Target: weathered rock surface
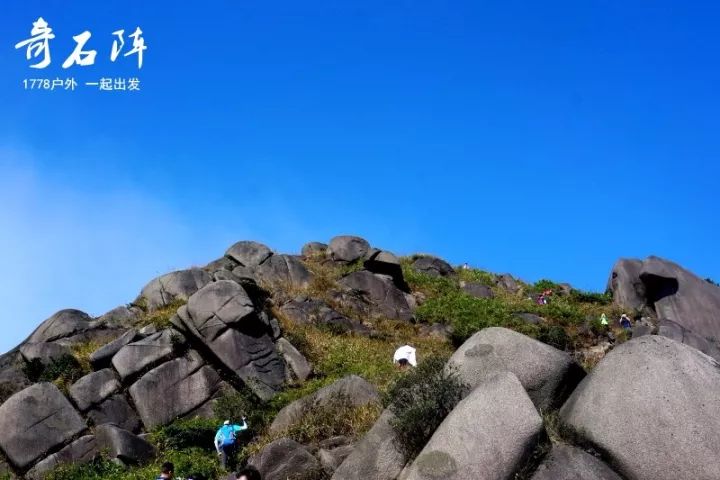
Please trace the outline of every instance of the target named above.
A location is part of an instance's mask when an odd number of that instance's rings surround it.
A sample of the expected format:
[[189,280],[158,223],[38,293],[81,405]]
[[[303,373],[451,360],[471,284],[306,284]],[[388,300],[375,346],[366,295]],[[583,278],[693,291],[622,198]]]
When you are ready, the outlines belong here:
[[18,468],[24,468],[50,450],[61,445],[86,429],[85,422],[56,386],[50,383],[37,383],[14,395],[0,406],[0,447],[11,462]]
[[280,310],[287,319],[299,325],[310,324],[322,325],[327,327],[332,331],[340,333],[349,332],[361,333],[366,333],[367,329],[359,322],[343,315],[330,307],[323,301],[301,298],[288,301],[280,307]]
[[531,480],[623,480],[614,471],[600,460],[580,449],[566,444],[554,444],[551,451],[536,471]]
[[326,473],[332,475],[343,461],[351,454],[354,448],[351,444],[330,449],[321,448],[317,454],[321,464]]
[[256,267],[268,259],[273,253],[268,247],[260,243],[252,241],[240,241],[231,246],[226,252],[226,256],[237,262],[241,265],[247,267]]
[[377,250],[372,250],[365,261],[363,266],[369,271],[378,274],[390,276],[397,287],[404,291],[409,291],[409,287],[405,281],[403,275],[402,267],[399,258],[392,253],[387,251]]
[[27,479],[38,480],[44,478],[47,473],[60,466],[66,464],[81,464],[89,462],[98,456],[99,452],[94,435],[86,435],[76,440],[59,451],[51,455],[39,462],[25,475]]
[[178,342],[182,341],[182,335],[169,329],[165,329],[146,338],[134,342],[122,347],[112,359],[112,365],[118,372],[123,380],[140,372],[144,369],[164,359],[168,358],[173,354],[174,348],[174,342]]
[[526,462],[539,442],[543,428],[542,420],[520,382],[512,373],[503,372],[486,380],[461,401],[441,424],[403,477],[407,480],[424,480],[429,478],[490,480],[511,478]]
[[204,270],[197,268],[192,269],[177,271],[166,274],[154,279],[143,288],[140,295],[136,303],[141,303],[144,299],[147,309],[151,311],[167,305],[177,300],[186,300],[193,294],[211,281],[210,275]]
[[129,330],[114,340],[104,345],[92,353],[89,359],[94,368],[99,368],[110,365],[113,356],[123,347],[134,341],[138,336],[137,330],[133,328]]
[[586,442],[605,454],[616,471],[625,477],[640,480],[667,480],[683,478],[705,480],[720,478],[720,465],[717,461],[720,455],[720,367],[716,361],[697,350],[661,336],[643,336],[620,345],[607,354],[571,396],[561,410],[561,419]]
[[393,282],[391,277],[376,274],[366,271],[358,271],[349,274],[341,279],[339,283],[345,287],[361,293],[366,296],[368,300],[374,304],[380,314],[393,319],[408,320],[412,319],[412,312],[405,293],[396,287]]
[[301,251],[301,255],[306,258],[309,258],[320,255],[324,255],[327,251],[328,245],[320,242],[309,242],[302,247]]
[[480,283],[474,282],[463,282],[461,287],[464,292],[474,297],[479,298],[493,298],[494,294],[492,290],[489,286]]
[[72,353],[70,348],[56,343],[26,343],[21,346],[19,350],[26,361],[30,362],[34,360],[38,360],[45,364],[50,364],[53,360],[57,360]]
[[307,379],[312,373],[312,365],[307,360],[289,341],[284,338],[279,338],[276,343],[279,352],[289,367],[293,374],[294,380],[303,381]]
[[205,364],[201,356],[196,351],[191,351],[184,356],[168,362],[152,370],[144,375],[130,387],[129,391],[131,396],[145,427],[149,429],[169,423],[177,418],[194,410],[209,400],[220,389],[221,379],[215,370]]
[[508,274],[501,274],[496,277],[496,281],[498,286],[502,288],[506,291],[510,293],[518,293],[522,288],[521,284],[513,277]]
[[355,236],[350,236],[344,235],[335,237],[330,242],[328,248],[328,255],[335,261],[345,263],[350,263],[365,258],[370,249],[370,245],[365,239]]
[[433,276],[437,276],[444,277],[449,276],[455,273],[454,269],[446,262],[439,258],[431,256],[426,256],[416,259],[411,267],[418,271]]
[[294,401],[282,409],[278,413],[270,427],[270,433],[280,433],[295,423],[300,421],[309,408],[328,405],[335,401],[347,401],[350,405],[358,407],[379,401],[379,393],[373,385],[357,375],[349,375],[319,390],[313,394]]
[[49,342],[74,335],[85,331],[91,328],[92,324],[92,318],[87,314],[81,311],[72,309],[66,309],[56,313],[42,323],[28,338],[27,343],[38,343]]
[[70,386],[69,391],[70,396],[81,411],[85,411],[95,404],[98,404],[114,393],[120,390],[121,385],[112,369],[103,369],[86,375]]
[[502,371],[512,372],[519,379],[538,409],[545,411],[560,405],[584,376],[584,372],[569,355],[539,341],[505,328],[494,327],[481,330],[468,339],[452,356],[448,363],[456,368],[462,380],[472,388]]
[[288,438],[281,438],[272,442],[265,447],[257,454],[251,457],[248,463],[258,469],[264,480],[286,480],[289,478],[302,478],[302,476],[311,472],[319,471],[322,467],[318,461],[304,446],[293,440]]
[[257,274],[261,280],[267,284],[299,289],[306,288],[310,283],[312,276],[309,271],[299,259],[299,258],[287,255],[273,255],[257,267]]
[[252,301],[245,290],[239,284],[229,281],[218,281],[206,286],[191,297],[187,305],[180,308],[174,321],[179,323],[180,328],[204,344],[213,355],[229,369],[235,372],[261,399],[270,399],[281,387],[286,379],[284,365],[275,347],[272,337],[272,332],[255,311]]
[[120,306],[102,315],[102,316],[97,319],[100,324],[110,327],[130,328],[136,324],[140,318],[141,310],[136,307]]
[[720,287],[712,284],[674,263],[658,257],[650,256],[645,261],[620,259],[614,266],[609,283],[615,302],[628,308],[641,309],[646,305],[652,307],[658,317],[675,321],[687,329],[704,338],[720,339]]
[[374,425],[355,447],[351,454],[342,462],[333,475],[332,480],[395,480],[403,469],[406,463],[406,457],[397,447],[395,434],[390,422],[395,417],[390,410],[385,410]]
[[96,427],[96,441],[99,449],[106,452],[109,458],[115,458],[126,464],[139,464],[144,463],[152,459],[156,453],[155,448],[145,440],[126,430],[120,428],[114,425],[107,424]]
[[544,319],[541,317],[535,314],[525,312],[521,313],[518,313],[514,315],[527,323],[533,324],[537,325],[543,323]]
[[141,427],[141,422],[139,417],[122,394],[117,394],[112,396],[88,412],[88,417],[93,425],[114,424],[123,429],[133,432],[138,431]]
[[[714,342],[702,337],[687,329],[678,323],[667,319],[662,319],[658,321],[658,335],[664,336],[697,349],[719,361],[720,361],[720,347]],[[635,329],[633,335],[634,338],[641,335],[635,335]]]

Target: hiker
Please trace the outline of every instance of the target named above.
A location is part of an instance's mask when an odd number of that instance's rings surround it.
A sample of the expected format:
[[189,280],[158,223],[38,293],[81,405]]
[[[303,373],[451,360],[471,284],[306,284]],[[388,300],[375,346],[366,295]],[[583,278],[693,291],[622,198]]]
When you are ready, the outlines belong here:
[[399,367],[399,368],[404,369],[410,366],[415,367],[417,366],[416,355],[416,349],[408,345],[404,345],[399,348],[395,351],[393,359],[393,363]]
[[239,471],[236,475],[237,480],[261,480],[261,476],[258,470],[251,466],[247,466]]
[[619,321],[621,327],[626,330],[630,330],[632,328],[632,324],[631,321],[626,314],[623,313]]
[[469,270],[470,268],[468,263],[467,262],[463,264],[462,269],[465,270]]
[[605,329],[607,329],[608,325],[608,321],[605,313],[602,313],[600,318],[600,322],[601,326]]
[[161,472],[157,479],[158,480],[168,480],[174,478],[174,464],[170,462],[164,462],[161,467]]
[[237,446],[237,434],[242,431],[247,430],[248,427],[246,419],[243,415],[243,425],[231,424],[230,420],[226,420],[221,428],[219,428],[215,436],[214,444],[220,458],[222,467],[231,470],[234,465]]

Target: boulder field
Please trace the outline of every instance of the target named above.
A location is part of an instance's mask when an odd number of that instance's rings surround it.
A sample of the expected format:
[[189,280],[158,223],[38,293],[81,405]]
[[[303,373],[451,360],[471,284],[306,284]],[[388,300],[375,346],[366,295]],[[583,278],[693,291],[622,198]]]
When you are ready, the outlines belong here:
[[[284,406],[268,424],[269,441],[246,459],[268,480],[292,478],[346,480],[623,480],[720,480],[720,288],[667,260],[651,257],[645,260],[618,260],[607,284],[614,303],[636,319],[634,338],[614,344],[594,368],[585,370],[570,353],[504,327],[484,328],[460,343],[443,368],[463,384],[462,398],[439,424],[415,458],[407,458],[392,426],[396,418],[391,408],[382,409],[382,392],[365,378],[350,374]],[[282,325],[313,325],[340,334],[372,339],[376,334],[364,319],[390,319],[404,326],[419,322],[415,312],[425,299],[409,287],[406,268],[431,279],[456,282],[465,296],[490,302],[498,295],[524,295],[525,284],[506,274],[494,276],[494,284],[459,280],[459,272],[441,258],[423,254],[405,260],[356,236],[342,235],[326,243],[309,242],[298,255],[280,254],[257,242],[241,241],[230,246],[223,256],[202,267],[167,273],[148,282],[135,300],[95,318],[76,309],[61,310],[46,320],[20,345],[0,358],[0,477],[41,479],[58,466],[87,462],[102,455],[124,465],[144,464],[158,455],[146,434],[180,418],[209,417],[222,396],[242,390],[253,394],[258,402],[271,400],[288,387],[312,380],[317,373]],[[339,397],[347,400],[353,408],[370,406],[383,413],[361,438],[332,437],[315,444],[301,444],[286,433],[314,408],[328,406]],[[53,382],[36,372],[61,364],[87,346],[93,346],[82,364],[70,362],[79,373],[68,384]],[[423,324],[416,329],[444,339],[453,334],[448,326]],[[542,327],[545,319],[533,313],[514,313],[515,318],[534,328]],[[325,266],[341,273],[330,285],[323,274]],[[317,285],[328,289],[318,296]]]

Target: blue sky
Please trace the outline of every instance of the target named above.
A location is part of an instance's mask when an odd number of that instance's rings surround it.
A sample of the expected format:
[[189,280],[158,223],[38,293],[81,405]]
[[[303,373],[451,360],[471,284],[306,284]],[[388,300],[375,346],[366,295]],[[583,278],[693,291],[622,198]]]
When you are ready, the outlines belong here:
[[[256,239],[280,251],[297,252],[303,243],[350,232],[364,236],[375,245],[403,254],[421,251],[530,280],[545,278],[567,281],[583,289],[602,290],[615,258],[655,254],[671,258],[705,277],[720,278],[718,205],[720,80],[717,2],[348,1],[180,2],[29,2],[4,1],[0,18],[0,262],[3,272],[0,351],[12,347],[55,310],[72,306],[96,314],[132,300],[143,285],[159,273],[213,260],[237,239]],[[83,82],[105,77],[139,77],[141,92],[100,92],[86,87],[74,92],[24,91],[22,79],[71,77]],[[31,25],[40,15],[53,27],[52,63],[46,70],[32,70],[16,43],[29,37]],[[109,62],[113,30],[143,28],[147,49],[141,71],[131,57]],[[91,30],[90,48],[98,50],[95,66],[60,68],[74,46],[72,35]]]

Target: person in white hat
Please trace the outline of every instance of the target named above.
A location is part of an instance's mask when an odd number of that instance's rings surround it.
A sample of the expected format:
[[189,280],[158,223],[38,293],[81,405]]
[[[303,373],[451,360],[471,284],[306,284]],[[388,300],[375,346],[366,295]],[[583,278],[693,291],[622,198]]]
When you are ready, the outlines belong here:
[[237,448],[238,433],[248,429],[246,418],[243,416],[243,425],[232,424],[230,420],[226,420],[223,425],[218,430],[214,439],[214,444],[218,454],[223,468],[233,470]]
[[395,352],[393,358],[393,363],[401,368],[405,368],[409,365],[413,367],[417,367],[416,353],[416,349],[409,345],[405,345],[398,348]]

